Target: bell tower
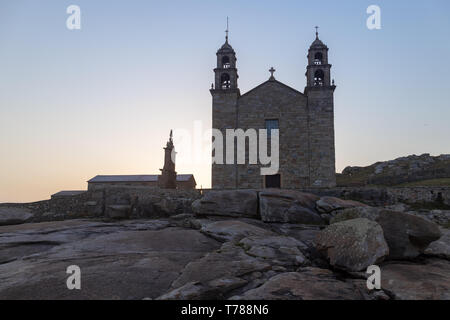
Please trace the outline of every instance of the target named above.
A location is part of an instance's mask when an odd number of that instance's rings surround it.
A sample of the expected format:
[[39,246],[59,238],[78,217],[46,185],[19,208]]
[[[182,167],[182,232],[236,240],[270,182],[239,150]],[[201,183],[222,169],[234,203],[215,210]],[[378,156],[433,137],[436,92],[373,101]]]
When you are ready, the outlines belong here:
[[[240,96],[240,92],[238,86],[238,76],[236,62],[236,53],[229,43],[228,34],[229,36],[228,19],[227,17],[227,25],[225,42],[216,54],[217,58],[216,68],[214,70],[215,80],[211,87],[210,92],[212,96],[212,124],[213,128],[221,131],[224,139],[222,143],[225,147],[226,129],[235,129],[237,126],[237,116],[238,100]],[[212,163],[212,189],[232,189],[237,188],[237,166],[236,164]],[[222,149],[223,153],[221,158],[225,161],[225,148]],[[215,155],[216,150],[213,150],[213,156],[220,158],[220,155]]]
[[328,47],[319,39],[318,28],[316,26],[316,38],[311,45],[308,52],[308,64],[306,73],[307,81],[305,92],[308,98],[309,161],[309,167],[310,185],[314,187],[336,187],[335,156],[334,106],[334,92],[336,87],[331,79],[331,65],[328,60]]
[[328,47],[319,39],[318,32],[318,27],[316,27],[316,38],[310,47],[308,53],[308,63],[306,75],[307,79],[307,89],[313,87],[331,87],[331,66],[328,61]]
[[236,91],[238,88],[238,77],[236,65],[237,58],[235,52],[231,46],[228,41],[228,18],[227,20],[227,26],[225,43],[223,45],[216,53],[217,57],[217,66],[214,70],[215,76],[215,86],[211,89],[220,90]]

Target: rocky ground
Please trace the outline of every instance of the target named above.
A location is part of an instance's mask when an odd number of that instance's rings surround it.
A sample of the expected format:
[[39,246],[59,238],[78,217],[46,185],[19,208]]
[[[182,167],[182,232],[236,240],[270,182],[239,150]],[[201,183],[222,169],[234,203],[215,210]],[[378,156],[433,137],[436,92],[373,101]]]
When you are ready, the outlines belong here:
[[[234,300],[279,299],[299,300],[304,299],[450,299],[450,232],[447,226],[450,212],[442,211],[415,212],[403,205],[386,208],[374,208],[358,202],[291,191],[267,190],[258,194],[254,191],[236,191],[210,192],[192,204],[192,212],[155,219],[124,220],[84,219],[37,223],[16,224],[27,220],[26,213],[2,207],[0,233],[0,299],[230,299]],[[380,265],[382,290],[368,291],[366,284],[366,268],[372,264]],[[66,286],[66,267],[77,264],[81,269],[81,290],[68,290]]]
[[419,156],[414,155],[398,158],[394,160],[379,162],[366,167],[348,167],[343,170],[342,174],[337,174],[337,181],[339,186],[364,186],[368,185],[391,186],[450,186],[450,155],[446,154],[434,157],[429,154],[424,154]]

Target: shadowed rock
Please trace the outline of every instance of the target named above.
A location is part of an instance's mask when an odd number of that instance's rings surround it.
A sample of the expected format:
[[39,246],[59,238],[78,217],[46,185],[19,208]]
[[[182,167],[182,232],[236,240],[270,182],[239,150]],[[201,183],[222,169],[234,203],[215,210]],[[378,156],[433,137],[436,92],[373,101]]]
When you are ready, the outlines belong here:
[[252,236],[242,239],[239,243],[246,250],[247,254],[257,257],[270,260],[273,265],[286,265],[297,266],[304,265],[308,262],[301,251],[302,250],[306,250],[307,246],[303,243],[291,237],[281,236],[275,235],[277,236]]
[[270,236],[275,234],[272,232],[244,222],[238,221],[228,220],[226,221],[221,221],[209,223],[202,226],[201,232],[218,240],[223,242],[227,241],[238,240],[248,236]]
[[382,261],[389,253],[389,249],[383,236],[383,229],[376,223],[367,219],[355,219],[334,224],[328,227],[317,235],[316,242],[317,250],[325,255],[332,266],[349,271],[361,271],[367,269],[368,266],[376,264]]
[[200,259],[187,264],[181,274],[172,284],[172,288],[178,288],[192,281],[196,282],[207,283],[215,279],[235,277],[240,277],[255,272],[267,271],[271,268],[270,264],[259,260],[246,254],[242,248],[230,242],[226,242],[219,250],[210,253]]
[[[0,227],[0,243],[10,246],[9,252],[16,260],[6,263],[0,264],[0,299],[141,299],[145,297],[155,298],[165,293],[187,264],[202,257],[207,253],[217,249],[221,244],[195,230],[168,227],[168,223],[160,220],[145,220],[110,223],[74,220],[61,222]],[[81,280],[82,290],[68,290],[66,286],[67,275],[66,270],[69,265],[78,265],[81,269]],[[30,250],[30,241],[40,241],[40,250]]]
[[363,207],[368,206],[360,202],[356,201],[349,200],[345,200],[333,197],[324,197],[319,200],[316,203],[317,210],[322,213],[330,213],[334,211],[339,210],[356,207]]
[[433,241],[425,251],[427,255],[435,256],[443,258],[450,260],[450,230],[446,228],[443,232],[443,236],[438,240],[434,242]]
[[320,216],[315,210],[315,202],[319,199],[316,195],[301,192],[285,190],[270,190],[268,191],[264,191],[259,194],[260,200],[260,209],[261,219],[265,222],[298,223],[296,224],[310,224],[321,225],[325,223]]
[[383,266],[381,279],[382,289],[388,291],[395,299],[404,300],[450,300],[450,262],[445,260],[439,260],[430,260],[425,264],[397,263],[393,263]]
[[425,251],[429,244],[437,240],[442,236],[438,226],[432,222],[417,216],[401,212],[392,211],[368,207],[345,209],[332,219],[331,223],[335,223],[341,221],[358,218],[366,218],[376,222],[382,227],[386,241],[389,247],[389,258],[394,259],[415,258]]
[[249,190],[234,190],[232,191],[209,191],[201,199],[195,200],[192,206],[193,211],[198,215],[221,216],[242,217],[249,217],[254,218],[258,217],[257,206],[257,192]]
[[224,299],[224,295],[230,291],[243,286],[249,282],[241,278],[233,277],[228,278],[224,278],[212,280],[205,284],[198,282],[190,282],[161,296],[156,300],[209,300]]
[[23,224],[24,223],[31,219],[33,216],[32,212],[24,208],[4,207],[0,207],[0,226],[9,225]]
[[270,278],[266,283],[259,287],[248,291],[242,295],[232,297],[231,300],[339,300],[343,299],[350,300],[359,300],[364,298],[355,288],[352,283],[337,280],[333,273],[329,270],[314,268],[306,268],[300,272],[284,273]]

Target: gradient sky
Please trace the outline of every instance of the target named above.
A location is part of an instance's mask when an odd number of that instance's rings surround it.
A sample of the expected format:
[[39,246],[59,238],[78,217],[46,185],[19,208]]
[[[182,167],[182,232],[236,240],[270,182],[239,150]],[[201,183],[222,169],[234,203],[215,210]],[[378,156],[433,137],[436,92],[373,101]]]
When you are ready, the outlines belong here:
[[[365,165],[406,155],[428,153],[435,155],[450,152],[450,4],[449,0],[419,1],[354,1],[330,1],[196,0],[165,1],[39,0],[0,0],[0,202],[20,202],[41,200],[60,190],[86,189],[86,180],[98,174],[129,174],[158,173],[163,163],[163,148],[171,128],[193,129],[194,121],[201,120],[205,128],[211,127],[211,97],[209,92],[216,60],[215,52],[223,44],[226,16],[230,16],[230,42],[237,52],[241,94],[268,80],[270,66],[276,67],[276,79],[303,92],[307,50],[314,38],[314,25],[320,25],[320,38],[329,46],[332,75],[336,80],[335,112],[337,168],[339,172],[349,165]],[[178,173],[194,173],[199,186],[210,187],[210,166],[194,164],[178,165]],[[382,9],[382,30],[369,31],[366,26],[366,8],[373,3]],[[80,5],[82,14],[81,31],[71,31],[66,28],[66,8],[72,4]]]

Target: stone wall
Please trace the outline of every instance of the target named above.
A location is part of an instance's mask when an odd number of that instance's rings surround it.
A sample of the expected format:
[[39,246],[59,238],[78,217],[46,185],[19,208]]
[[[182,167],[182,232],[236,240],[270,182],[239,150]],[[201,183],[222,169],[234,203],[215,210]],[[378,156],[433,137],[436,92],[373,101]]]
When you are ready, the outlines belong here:
[[143,187],[109,186],[105,188],[90,190],[80,194],[67,196],[55,196],[48,200],[31,203],[14,204],[8,203],[0,204],[0,207],[22,208],[27,209],[34,215],[30,222],[37,222],[59,220],[85,218],[99,218],[108,217],[112,207],[119,206],[128,208],[127,213],[127,217],[136,218],[152,218],[171,215],[179,213],[186,213],[191,212],[191,203],[201,196],[200,190],[163,190],[158,188],[142,186]]
[[130,217],[138,218],[166,216],[175,214],[192,212],[191,206],[192,202],[200,197],[200,191],[196,190],[175,190],[154,188],[142,187],[110,187],[104,189],[103,200],[104,214],[107,215],[111,206],[119,205],[130,206]]
[[[236,127],[244,130],[253,129],[266,129],[266,120],[278,120],[280,132],[279,143],[279,171],[282,188],[298,188],[309,186],[308,119],[307,99],[305,95],[275,80],[269,80],[238,99],[238,114]],[[246,148],[246,165],[238,165],[237,181],[239,188],[265,188],[264,178],[260,171],[261,165],[248,165],[248,148]]]
[[[280,129],[279,152],[281,184],[281,188],[299,188],[312,186],[325,187],[332,187],[336,186],[335,166],[334,121],[333,96],[334,87],[324,88],[311,88],[308,92],[308,96],[273,79],[240,96],[235,91],[225,92],[213,92],[213,128],[221,130],[224,138],[223,145],[226,152],[226,129],[266,129],[265,120],[278,120]],[[212,164],[212,188],[218,189],[249,188],[265,188],[265,180],[260,171],[261,165],[250,165],[248,155],[249,151],[246,145],[246,165],[224,164]]]
[[[237,106],[237,101],[240,94],[238,90],[229,90],[225,91],[219,90],[212,91],[213,98],[212,117],[212,127],[221,131],[224,138],[226,135],[226,129],[236,128]],[[218,189],[237,188],[236,173],[236,165],[228,165],[212,164],[212,187]],[[224,152],[222,156],[225,162],[225,143],[222,148]]]
[[309,137],[310,171],[310,186],[319,187],[336,187],[335,160],[335,143],[334,120],[334,87],[311,87],[307,89],[309,117],[308,126]]
[[100,217],[103,213],[103,191],[93,190],[79,194],[68,196],[53,196],[50,201],[49,212],[46,216],[52,216],[64,218],[85,217]]
[[442,204],[446,206],[450,206],[450,187],[409,187],[405,188],[388,188],[388,194],[398,202],[415,203],[435,203]]
[[[128,211],[127,217],[134,218],[154,218],[192,212],[192,203],[203,195],[213,190],[210,189],[205,190],[164,190],[146,187],[110,187],[102,190],[90,191],[81,194],[70,196],[55,197],[50,200],[20,204],[2,203],[0,207],[23,208],[33,212],[34,218],[30,221],[35,222],[82,218],[94,218],[107,217],[112,206],[125,206]],[[382,206],[391,205],[401,202],[420,206],[431,209],[450,208],[450,187],[442,187],[364,188],[341,187],[328,189],[314,188],[294,189],[301,191],[315,194],[319,196],[332,196],[340,198],[360,201],[373,206]]]
[[42,201],[35,202],[29,203],[0,203],[0,207],[20,208],[27,209],[32,212],[36,214],[41,215],[45,213],[50,211],[50,200],[44,200]]

